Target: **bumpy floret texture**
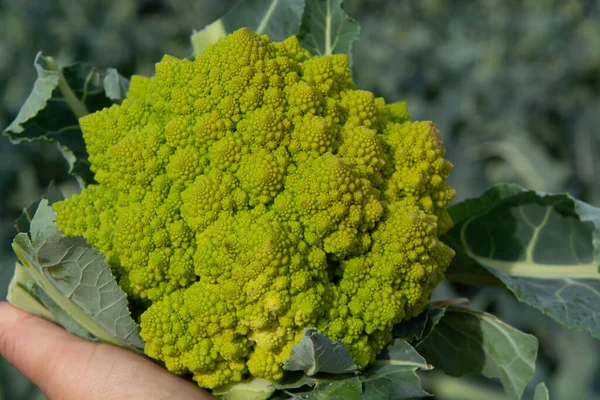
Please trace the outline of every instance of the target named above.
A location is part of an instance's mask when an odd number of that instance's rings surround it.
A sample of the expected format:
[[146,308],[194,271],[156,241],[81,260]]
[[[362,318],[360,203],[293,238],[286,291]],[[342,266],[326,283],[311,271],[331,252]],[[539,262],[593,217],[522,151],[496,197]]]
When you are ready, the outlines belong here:
[[346,55],[312,57],[293,37],[277,44],[244,28],[210,46],[192,62],[167,56],[157,65],[155,78],[133,77],[127,98],[122,103],[80,119],[96,183],[85,188],[81,194],[56,204],[58,226],[68,235],[81,235],[106,255],[128,297],[145,307],[140,319],[147,355],[164,362],[172,372],[193,375],[201,387],[213,388],[251,375],[274,380],[283,377],[283,364],[305,328],[314,327],[334,340],[342,340],[360,366],[367,366],[390,340],[392,326],[421,312],[454,253],[437,238],[451,223],[444,209],[455,193],[444,181],[451,169],[436,128],[431,122],[410,122],[404,103],[386,105],[384,100],[354,87]]

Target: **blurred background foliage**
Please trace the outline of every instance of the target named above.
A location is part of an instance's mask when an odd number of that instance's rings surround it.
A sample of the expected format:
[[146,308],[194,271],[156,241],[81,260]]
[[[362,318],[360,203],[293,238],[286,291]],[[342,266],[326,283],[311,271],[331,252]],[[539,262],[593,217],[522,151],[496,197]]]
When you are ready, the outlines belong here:
[[[385,97],[388,101],[407,100],[412,118],[432,120],[439,126],[455,169],[450,179],[460,199],[477,195],[492,183],[510,181],[543,191],[566,191],[587,202],[600,207],[600,184],[595,183],[600,171],[600,0],[346,0],[346,11],[361,23],[362,34],[354,49],[354,76],[357,86]],[[0,127],[7,127],[32,87],[36,74],[31,62],[40,49],[63,64],[82,59],[100,68],[115,67],[126,77],[134,73],[149,75],[164,53],[186,58],[190,53],[188,38],[193,29],[199,29],[225,12],[236,0],[0,0]],[[504,289],[474,289],[445,282],[435,294],[438,299],[467,296],[474,308],[491,311],[517,328],[536,334],[541,341],[536,382],[546,380],[552,399],[600,399],[600,344],[586,334],[568,331],[532,309],[517,303]],[[9,246],[14,233],[13,222],[23,208],[39,196],[52,179],[63,185],[72,184],[66,174],[67,167],[57,149],[47,144],[11,145],[6,137],[0,137],[0,299],[3,295],[15,261]],[[424,384],[441,399],[504,399],[500,387],[476,377],[461,380],[437,374],[424,374]],[[5,365],[0,365],[0,399],[35,399],[35,394]]]

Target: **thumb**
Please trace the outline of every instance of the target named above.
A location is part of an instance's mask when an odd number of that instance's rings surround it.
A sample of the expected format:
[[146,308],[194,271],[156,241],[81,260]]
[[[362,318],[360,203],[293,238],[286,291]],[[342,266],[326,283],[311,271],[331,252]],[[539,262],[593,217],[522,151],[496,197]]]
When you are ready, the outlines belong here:
[[19,310],[7,303],[0,302],[0,354],[43,390],[50,399],[73,400],[85,398],[90,400],[113,399],[213,399],[208,393],[199,389],[196,385],[174,375],[150,360],[136,353],[110,345],[88,341],[72,335],[57,325]]

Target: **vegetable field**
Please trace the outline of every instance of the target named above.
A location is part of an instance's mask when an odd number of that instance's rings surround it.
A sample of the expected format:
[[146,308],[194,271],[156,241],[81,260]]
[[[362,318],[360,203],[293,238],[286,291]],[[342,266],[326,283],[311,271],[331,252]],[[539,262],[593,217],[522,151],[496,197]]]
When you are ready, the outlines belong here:
[[[600,2],[593,0],[502,1],[430,0],[86,0],[32,1],[0,0],[0,175],[0,296],[19,308],[52,321],[84,339],[112,344],[150,357],[164,367],[224,399],[393,399],[488,400],[600,399]],[[45,399],[44,393],[0,357],[0,399]]]

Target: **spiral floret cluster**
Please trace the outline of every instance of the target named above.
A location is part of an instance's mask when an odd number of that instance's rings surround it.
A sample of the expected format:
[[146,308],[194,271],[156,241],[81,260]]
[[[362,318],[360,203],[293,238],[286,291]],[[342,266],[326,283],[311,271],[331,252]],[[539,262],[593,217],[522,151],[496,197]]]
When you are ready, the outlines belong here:
[[147,355],[164,362],[169,370],[179,374],[192,374],[201,387],[212,388],[252,376],[275,380],[283,377],[283,364],[306,328],[314,327],[334,340],[341,340],[361,367],[368,365],[391,339],[392,326],[421,312],[454,253],[437,238],[452,225],[445,209],[455,192],[444,181],[451,169],[436,127],[430,122],[410,122],[404,103],[390,104],[368,92],[355,89],[346,55],[311,56],[294,37],[278,43],[243,28],[210,46],[193,61],[164,56],[152,78],[133,76],[127,98],[119,104],[87,116],[80,121],[96,182],[79,194],[54,205],[58,225],[67,235],[82,235],[105,255],[132,303],[143,305],[140,322]]

